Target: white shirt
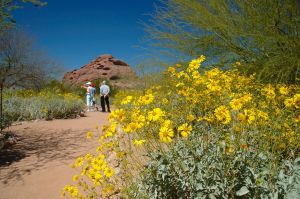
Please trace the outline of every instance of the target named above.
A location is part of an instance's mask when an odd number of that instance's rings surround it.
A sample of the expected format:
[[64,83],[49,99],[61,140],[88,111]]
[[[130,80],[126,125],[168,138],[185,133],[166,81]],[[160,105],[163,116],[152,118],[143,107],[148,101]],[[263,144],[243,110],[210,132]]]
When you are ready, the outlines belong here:
[[100,88],[100,95],[103,95],[101,96],[109,94],[110,90],[110,89],[108,85],[101,85]]

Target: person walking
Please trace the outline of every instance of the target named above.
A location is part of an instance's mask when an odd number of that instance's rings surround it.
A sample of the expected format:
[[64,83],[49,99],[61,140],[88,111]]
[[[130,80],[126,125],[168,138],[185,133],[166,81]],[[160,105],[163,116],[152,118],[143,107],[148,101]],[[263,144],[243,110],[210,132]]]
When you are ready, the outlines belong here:
[[100,97],[102,112],[105,112],[106,111],[105,108],[105,103],[107,107],[107,109],[108,112],[110,112],[109,97],[110,89],[108,85],[106,85],[106,81],[104,81],[101,83],[100,90]]
[[92,84],[91,82],[87,82],[86,84],[81,87],[86,89],[86,100],[87,110],[88,112],[91,111],[92,103],[92,89],[91,84]]

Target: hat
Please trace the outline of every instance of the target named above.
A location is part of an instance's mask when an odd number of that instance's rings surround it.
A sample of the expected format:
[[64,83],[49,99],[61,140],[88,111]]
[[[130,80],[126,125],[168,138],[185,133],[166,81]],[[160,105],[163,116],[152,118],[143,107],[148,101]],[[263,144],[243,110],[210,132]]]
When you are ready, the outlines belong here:
[[91,82],[87,82],[86,85],[91,85],[92,83]]

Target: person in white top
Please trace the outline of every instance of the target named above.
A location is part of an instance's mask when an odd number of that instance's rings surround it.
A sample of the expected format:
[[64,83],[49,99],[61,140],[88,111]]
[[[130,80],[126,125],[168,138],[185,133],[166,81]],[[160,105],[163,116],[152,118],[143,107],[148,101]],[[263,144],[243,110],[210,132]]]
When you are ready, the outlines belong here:
[[86,89],[86,98],[87,110],[88,112],[92,110],[92,96],[93,96],[92,92],[92,88],[91,84],[92,84],[91,82],[87,82],[86,84],[81,87]]
[[108,85],[106,85],[106,81],[104,81],[101,83],[100,90],[100,97],[102,112],[105,112],[106,111],[105,108],[105,103],[107,107],[107,109],[108,112],[110,112],[109,97],[110,89]]

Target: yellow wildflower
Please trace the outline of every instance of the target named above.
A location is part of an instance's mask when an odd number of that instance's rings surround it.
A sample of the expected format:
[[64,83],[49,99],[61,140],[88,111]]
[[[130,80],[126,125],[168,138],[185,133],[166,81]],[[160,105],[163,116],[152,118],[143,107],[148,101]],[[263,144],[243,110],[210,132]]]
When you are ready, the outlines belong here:
[[230,147],[227,147],[226,152],[229,154],[234,152],[234,148],[232,146],[228,146]]
[[112,137],[113,136],[113,132],[109,131],[106,131],[104,135],[102,135],[106,138]]
[[192,74],[193,79],[199,79],[201,76],[199,72],[197,71],[193,71]]
[[279,89],[279,93],[283,95],[288,95],[289,91],[288,87],[284,86],[281,86]]
[[233,99],[232,101],[231,99],[230,105],[232,109],[237,110],[241,109],[243,107],[243,103],[241,99]]
[[104,171],[104,175],[108,178],[112,177],[114,174],[114,169],[111,167],[106,167]]
[[199,59],[196,59],[192,60],[189,64],[188,69],[187,67],[187,72],[192,72],[196,70],[198,70],[199,66],[200,68],[200,63],[201,63]]
[[139,146],[143,145],[146,141],[147,140],[136,140],[136,138],[133,142],[134,145]]
[[200,55],[200,57],[198,57],[199,62],[202,63],[204,60],[205,62],[206,57],[204,55]]
[[148,112],[148,117],[146,118],[150,121],[155,121],[159,120],[162,116],[165,116],[164,110],[163,112],[160,108],[156,108],[154,109],[153,110]]
[[89,168],[89,166],[85,166],[81,171],[81,173],[82,177],[84,174],[85,176]]
[[74,182],[78,180],[79,178],[79,176],[78,175],[74,175],[72,179]]
[[101,132],[104,132],[110,127],[107,125],[103,125],[101,130],[103,131]]
[[172,126],[172,121],[170,120],[164,120],[163,124],[162,122],[162,127],[171,128]]
[[205,73],[205,77],[206,75],[211,81],[211,78],[218,77],[219,76],[221,72],[218,68],[214,68],[214,69],[207,71],[205,71],[204,75]]
[[103,146],[98,146],[96,150],[97,152],[101,152],[103,150]]
[[237,115],[237,119],[241,122],[243,123],[252,124],[255,120],[255,115],[256,115],[254,111],[252,110],[246,109],[242,112],[244,113],[240,113]]
[[293,98],[294,104],[294,105],[296,108],[300,108],[300,94],[295,94]]
[[160,140],[166,143],[171,142],[172,142],[172,137],[173,139],[174,134],[173,130],[170,128],[165,127],[161,127],[159,132]]
[[88,131],[86,135],[86,138],[89,139],[92,137],[92,132]]
[[84,158],[86,159],[84,160],[91,160],[92,159],[92,155],[88,153],[87,153]]
[[203,120],[207,121],[208,122],[212,122],[214,118],[213,115],[208,115],[204,117],[203,116]]
[[295,118],[295,122],[300,123],[300,113],[296,114]]
[[225,106],[221,106],[217,108],[216,108],[214,112],[214,114],[218,121],[219,121],[224,124],[228,124],[231,120],[231,117],[230,112]]
[[250,102],[252,99],[252,94],[248,93],[247,93],[243,95],[240,99],[245,103]]
[[268,114],[265,112],[258,110],[257,112],[257,116],[262,119],[266,121],[269,120]]
[[145,124],[146,120],[145,116],[141,115],[137,116],[137,118],[135,120],[135,121],[137,124],[138,128],[142,128]]
[[286,107],[290,108],[291,107],[294,105],[294,99],[292,98],[288,98],[286,99],[285,99],[284,103]]
[[222,88],[221,87],[219,84],[219,81],[217,80],[210,80],[207,84],[207,88],[212,91],[221,91]]
[[76,166],[74,167],[79,167],[83,165],[84,161],[83,157],[78,157],[75,161],[74,165]]
[[139,98],[138,102],[143,105],[146,105],[152,103],[154,99],[154,95],[150,93],[148,94],[143,96]]
[[69,193],[71,197],[77,197],[78,195],[78,188],[74,186],[70,185],[66,185],[64,188],[64,192],[68,192]]
[[176,71],[177,70],[173,67],[168,67],[168,72],[172,74],[174,74]]
[[201,117],[201,116],[197,118],[197,122],[200,122],[204,120],[204,117]]
[[180,82],[175,85],[176,88],[181,87],[182,87],[186,84],[182,83],[184,82]]
[[269,99],[274,99],[275,97],[275,88],[270,84],[266,85],[262,90],[262,94],[264,95]]
[[190,123],[191,122],[195,120],[195,116],[191,114],[190,113],[187,117],[187,119]]
[[178,130],[181,131],[181,135],[184,137],[188,137],[191,133],[192,129],[192,126],[190,125],[187,124],[189,123],[185,123],[178,127]]
[[124,110],[122,109],[117,109],[113,111],[112,111],[109,117],[110,120],[115,118],[116,119],[121,122],[125,120],[126,116],[126,114]]
[[121,102],[122,106],[123,105],[130,103],[133,98],[132,96],[126,96]]

